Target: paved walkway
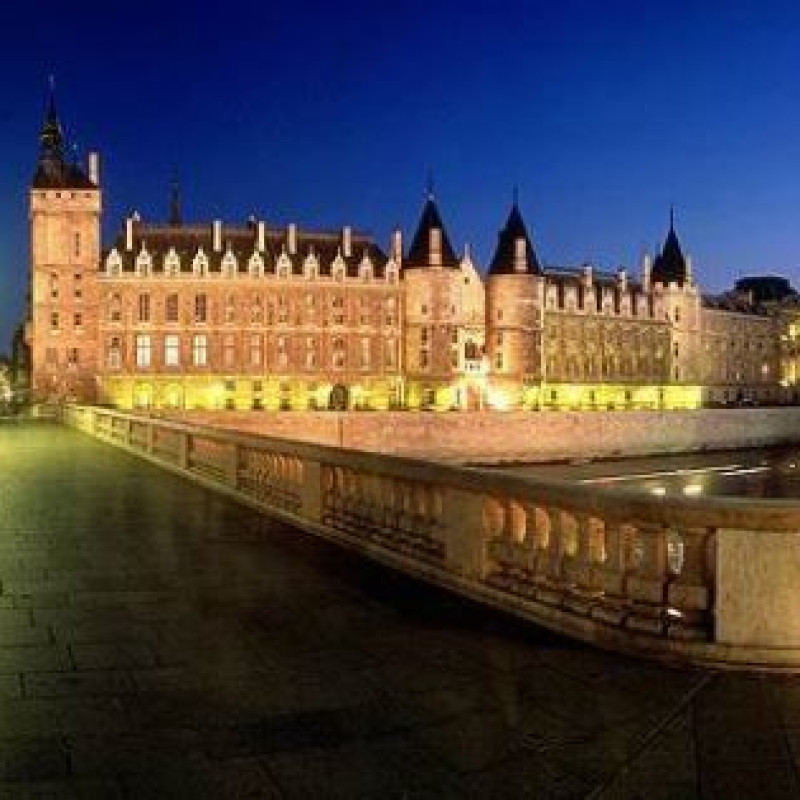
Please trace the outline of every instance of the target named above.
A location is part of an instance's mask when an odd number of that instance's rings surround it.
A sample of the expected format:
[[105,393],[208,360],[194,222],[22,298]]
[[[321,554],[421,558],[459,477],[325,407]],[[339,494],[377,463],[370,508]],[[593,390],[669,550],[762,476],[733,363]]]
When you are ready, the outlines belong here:
[[779,798],[800,796],[800,679],[669,670],[599,652],[517,623],[389,573],[295,530],[290,530],[87,437],[53,426],[0,428],[0,798],[458,798]]

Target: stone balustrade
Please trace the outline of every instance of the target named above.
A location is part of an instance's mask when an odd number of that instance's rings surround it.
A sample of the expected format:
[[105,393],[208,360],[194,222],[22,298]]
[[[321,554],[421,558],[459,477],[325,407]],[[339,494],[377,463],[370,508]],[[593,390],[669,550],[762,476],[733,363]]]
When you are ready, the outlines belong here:
[[758,668],[800,669],[800,501],[704,497],[666,498],[635,492],[535,480],[513,475],[219,430],[87,407],[67,407],[65,423],[261,509],[289,523],[337,541],[383,563],[563,633],[608,648],[679,662]]

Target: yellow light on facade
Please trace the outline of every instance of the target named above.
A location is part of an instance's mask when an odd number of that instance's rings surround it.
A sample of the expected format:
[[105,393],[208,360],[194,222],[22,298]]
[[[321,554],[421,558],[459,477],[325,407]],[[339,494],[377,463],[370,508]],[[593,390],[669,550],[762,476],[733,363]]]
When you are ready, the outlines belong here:
[[683,487],[683,494],[687,496],[697,496],[703,493],[703,486],[699,484],[690,484]]

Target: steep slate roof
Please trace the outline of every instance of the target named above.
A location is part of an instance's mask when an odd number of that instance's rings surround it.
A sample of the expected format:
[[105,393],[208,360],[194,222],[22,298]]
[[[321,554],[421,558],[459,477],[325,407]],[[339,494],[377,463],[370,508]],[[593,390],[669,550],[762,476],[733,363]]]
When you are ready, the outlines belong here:
[[[244,226],[222,226],[222,252],[213,252],[213,225],[151,225],[138,222],[134,224],[133,249],[129,251],[125,249],[125,231],[120,233],[113,245],[121,257],[123,272],[134,272],[136,260],[144,244],[151,257],[153,273],[163,272],[165,256],[174,248],[181,261],[181,273],[192,273],[192,261],[201,246],[207,259],[209,274],[221,272],[223,259],[229,248],[236,258],[239,273],[247,273],[249,260],[257,246],[257,228],[255,224]],[[372,263],[375,277],[383,277],[388,258],[369,236],[353,232],[351,236],[351,256],[346,258],[342,251],[342,237],[340,232],[310,232],[297,230],[297,253],[290,257],[293,275],[302,275],[305,258],[312,250],[319,262],[319,275],[330,276],[332,263],[340,253],[346,267],[346,276],[357,277],[364,252],[368,254]],[[262,253],[265,273],[275,273],[278,259],[284,251],[288,254],[288,233],[286,228],[266,228],[265,249]],[[104,262],[111,248],[104,253]]]
[[701,299],[703,307],[709,309],[761,316],[769,316],[769,312],[764,305],[758,302],[753,302],[748,294],[735,291],[725,293],[718,295],[703,295]]
[[431,262],[430,253],[430,231],[438,228],[441,232],[441,263],[443,267],[458,267],[458,261],[447,234],[433,196],[429,194],[423,209],[417,229],[404,263],[404,268],[429,266]]
[[672,282],[683,284],[687,279],[687,269],[686,260],[681,248],[674,226],[674,217],[671,210],[670,217],[670,228],[661,252],[654,261],[651,273],[652,282],[659,282],[666,285]]
[[32,182],[32,187],[39,189],[62,188],[92,189],[97,188],[85,174],[78,164],[66,162],[64,150],[64,136],[56,109],[54,96],[51,90],[48,106],[40,136],[40,151],[36,169]]
[[520,239],[524,240],[526,244],[526,265],[525,274],[541,274],[541,268],[520,211],[515,201],[505,225],[498,235],[498,243],[489,270],[489,275],[512,274],[518,273],[515,266],[516,241]]

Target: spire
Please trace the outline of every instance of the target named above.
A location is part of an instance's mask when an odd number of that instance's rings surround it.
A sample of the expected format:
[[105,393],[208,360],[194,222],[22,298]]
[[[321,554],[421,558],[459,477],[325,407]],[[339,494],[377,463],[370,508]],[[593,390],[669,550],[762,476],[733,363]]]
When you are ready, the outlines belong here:
[[40,160],[47,159],[63,161],[64,155],[64,134],[57,113],[55,97],[55,81],[52,74],[49,78],[49,88],[47,108],[43,125],[40,134]]
[[660,253],[656,255],[653,263],[652,276],[653,282],[659,282],[667,285],[674,282],[681,285],[689,280],[686,258],[683,253],[674,225],[674,206],[670,205],[670,227],[663,246]]
[[504,227],[498,234],[498,243],[489,270],[489,275],[508,274],[539,274],[542,270],[517,203],[517,192],[515,186],[514,197],[514,202]]
[[172,226],[181,226],[183,223],[181,205],[180,187],[177,174],[173,175],[171,186],[169,213],[169,224]]
[[88,179],[78,164],[70,162],[63,131],[57,111],[55,97],[55,82],[53,76],[50,76],[48,98],[44,120],[39,137],[39,154],[36,171],[33,181],[34,188],[96,188]]

